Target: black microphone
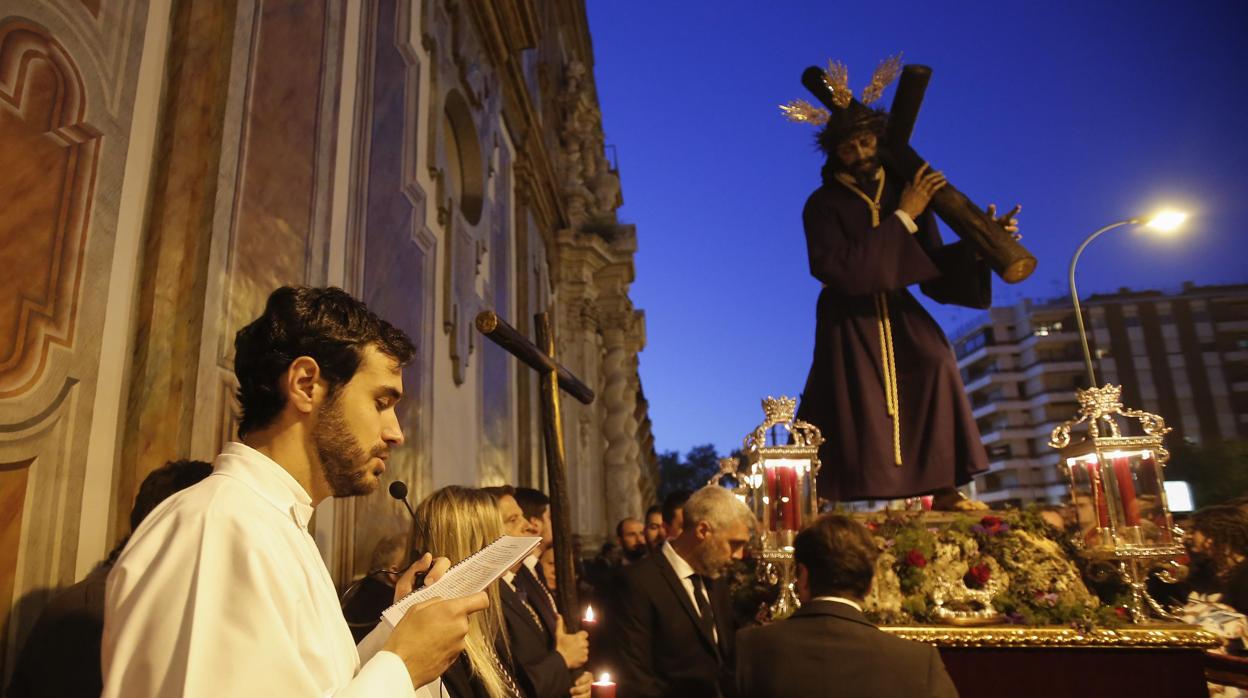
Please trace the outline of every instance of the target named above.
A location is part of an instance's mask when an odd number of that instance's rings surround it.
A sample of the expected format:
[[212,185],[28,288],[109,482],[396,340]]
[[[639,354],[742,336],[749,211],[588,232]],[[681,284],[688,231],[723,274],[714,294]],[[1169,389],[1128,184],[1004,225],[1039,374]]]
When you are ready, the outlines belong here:
[[396,480],[391,483],[388,489],[390,496],[397,500],[402,501],[414,521],[415,519],[415,513],[407,499],[408,491],[408,487],[404,481]]

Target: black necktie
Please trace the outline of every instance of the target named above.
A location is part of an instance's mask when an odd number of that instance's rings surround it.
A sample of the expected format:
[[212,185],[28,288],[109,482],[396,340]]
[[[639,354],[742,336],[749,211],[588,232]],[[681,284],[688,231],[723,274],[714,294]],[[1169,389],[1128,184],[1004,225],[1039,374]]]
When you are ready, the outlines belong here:
[[701,575],[694,573],[690,578],[693,584],[694,590],[694,594],[702,625],[711,637],[715,637],[714,629],[715,627],[714,615],[710,604],[707,598],[709,595],[709,580],[704,581]]

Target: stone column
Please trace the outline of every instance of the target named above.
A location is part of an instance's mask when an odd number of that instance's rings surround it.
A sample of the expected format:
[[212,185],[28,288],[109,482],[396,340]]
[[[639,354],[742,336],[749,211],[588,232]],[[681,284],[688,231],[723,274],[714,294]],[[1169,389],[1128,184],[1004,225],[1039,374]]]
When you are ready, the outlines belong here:
[[640,470],[636,461],[636,441],[635,398],[629,394],[628,353],[626,324],[632,314],[618,313],[610,316],[603,331],[605,356],[603,361],[604,385],[602,398],[604,407],[603,433],[607,443],[604,460],[607,520],[609,524],[628,516],[638,516],[641,512],[641,500],[639,488]]
[[633,258],[636,248],[635,232],[631,226],[620,226],[610,248],[615,262],[605,266],[597,275],[596,279],[599,290],[600,326],[603,339],[603,434],[607,441],[604,457],[606,507],[608,526],[627,516],[639,516],[644,513],[641,494],[640,446],[638,442],[637,397],[639,390],[636,368],[636,355],[644,345],[644,314],[634,309],[628,293],[634,275]]

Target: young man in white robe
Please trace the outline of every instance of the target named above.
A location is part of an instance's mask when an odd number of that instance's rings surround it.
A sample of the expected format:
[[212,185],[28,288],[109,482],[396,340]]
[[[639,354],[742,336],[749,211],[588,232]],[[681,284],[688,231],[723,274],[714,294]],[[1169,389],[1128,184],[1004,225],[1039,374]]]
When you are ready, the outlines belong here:
[[[485,594],[415,605],[394,629],[384,622],[356,648],[339,606],[335,588],[307,526],[316,505],[326,498],[365,495],[377,489],[390,449],[404,442],[394,407],[403,393],[401,369],[416,352],[408,337],[341,290],[285,287],[271,294],[263,315],[237,334],[235,344],[241,415],[240,442],[226,444],[207,480],[168,499],[142,523],[118,560],[107,582],[102,663],[105,698],[231,696],[336,697],[437,695],[433,683],[463,651],[469,615],[489,604]],[[428,570],[430,581],[441,575],[448,563],[424,557],[400,579],[395,598],[411,590],[414,574]]]

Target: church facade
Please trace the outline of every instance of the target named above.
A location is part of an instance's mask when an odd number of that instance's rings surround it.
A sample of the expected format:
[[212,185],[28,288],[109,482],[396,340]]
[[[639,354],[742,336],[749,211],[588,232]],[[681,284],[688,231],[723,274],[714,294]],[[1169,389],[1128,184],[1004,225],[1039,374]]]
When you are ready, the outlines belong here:
[[[130,506],[145,474],[174,458],[210,459],[236,431],[232,345],[235,332],[258,314],[272,289],[289,284],[342,286],[414,338],[419,355],[405,371],[400,415],[407,443],[393,454],[386,477],[407,481],[413,502],[447,484],[546,486],[537,376],[475,331],[472,319],[489,308],[531,338],[535,312],[552,314],[559,360],[598,393],[591,406],[564,399],[562,407],[574,526],[588,546],[603,540],[620,517],[641,515],[654,496],[658,471],[637,361],[646,341],[644,315],[629,299],[638,237],[615,213],[622,201],[619,173],[609,157],[594,85],[592,47],[583,3],[578,0],[13,0],[0,16],[0,268],[10,275],[0,287],[0,597],[4,608],[0,679],[7,682],[16,648],[51,591],[80,579],[127,533]],[[317,512],[313,531],[337,583],[363,573],[376,540],[409,526],[403,506],[379,492],[367,498],[327,502]]]

